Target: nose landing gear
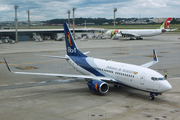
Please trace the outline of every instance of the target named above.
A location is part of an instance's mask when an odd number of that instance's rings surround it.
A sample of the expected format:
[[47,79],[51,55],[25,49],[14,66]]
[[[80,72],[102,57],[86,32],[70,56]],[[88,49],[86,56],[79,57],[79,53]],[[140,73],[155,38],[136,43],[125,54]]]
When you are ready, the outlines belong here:
[[155,98],[155,96],[162,95],[162,93],[150,93],[149,99],[152,100],[156,99]]
[[149,98],[150,100],[154,100],[156,98],[152,95],[150,95]]

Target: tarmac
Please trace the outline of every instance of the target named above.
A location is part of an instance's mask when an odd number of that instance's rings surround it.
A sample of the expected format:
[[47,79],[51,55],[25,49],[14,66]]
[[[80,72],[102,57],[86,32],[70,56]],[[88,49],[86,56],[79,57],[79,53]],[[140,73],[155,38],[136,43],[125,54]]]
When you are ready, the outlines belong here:
[[89,89],[86,82],[82,79],[76,79],[59,77],[28,75],[18,75],[9,72],[4,62],[3,58],[5,57],[13,71],[28,72],[75,74],[81,74],[75,70],[64,60],[53,58],[38,56],[39,54],[42,55],[63,56],[66,54],[64,41],[25,42],[21,42],[14,44],[0,44],[0,116],[0,120],[41,120],[39,119],[48,120],[121,120],[132,120],[136,119],[141,120],[179,120],[180,118],[180,70],[180,34],[163,34],[157,36],[144,38],[144,40],[130,40],[126,39],[118,40],[105,39],[101,40],[92,40],[84,41],[76,40],[76,43],[80,51],[84,52],[91,51],[86,55],[93,57],[139,65],[152,61],[153,48],[155,49],[159,58],[159,62],[150,68],[155,70],[164,75],[164,70],[168,70],[168,80],[172,86],[172,90],[166,92],[161,95],[156,97],[154,101],[149,100],[149,93],[125,87],[124,86],[117,88],[111,85],[108,93],[104,95],[97,94]]

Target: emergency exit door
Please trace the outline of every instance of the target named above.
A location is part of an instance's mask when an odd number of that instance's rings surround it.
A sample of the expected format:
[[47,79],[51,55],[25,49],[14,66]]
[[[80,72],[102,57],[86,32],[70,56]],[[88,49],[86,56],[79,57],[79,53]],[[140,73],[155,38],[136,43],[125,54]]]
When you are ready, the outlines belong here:
[[140,78],[140,84],[143,85],[145,84],[145,79],[146,75],[147,74],[143,73]]

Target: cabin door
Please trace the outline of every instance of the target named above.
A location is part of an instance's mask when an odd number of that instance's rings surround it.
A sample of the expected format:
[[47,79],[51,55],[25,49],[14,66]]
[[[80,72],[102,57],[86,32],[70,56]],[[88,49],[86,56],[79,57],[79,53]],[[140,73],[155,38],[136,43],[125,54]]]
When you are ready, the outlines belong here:
[[143,85],[145,84],[145,78],[146,74],[144,73],[143,73],[140,78],[140,84]]

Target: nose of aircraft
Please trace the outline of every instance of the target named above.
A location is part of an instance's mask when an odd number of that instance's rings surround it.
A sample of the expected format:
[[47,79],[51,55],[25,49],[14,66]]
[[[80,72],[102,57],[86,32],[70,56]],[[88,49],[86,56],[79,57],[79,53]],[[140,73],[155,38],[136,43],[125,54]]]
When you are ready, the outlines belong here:
[[171,90],[172,88],[171,84],[167,81],[164,81],[162,85],[161,83],[161,89],[163,92]]
[[109,35],[110,35],[110,30],[109,30],[104,34]]

